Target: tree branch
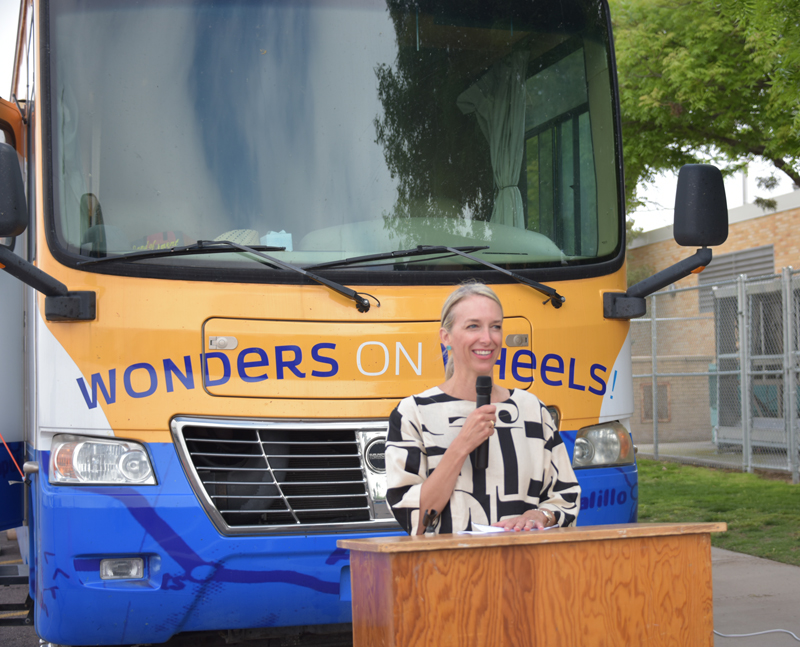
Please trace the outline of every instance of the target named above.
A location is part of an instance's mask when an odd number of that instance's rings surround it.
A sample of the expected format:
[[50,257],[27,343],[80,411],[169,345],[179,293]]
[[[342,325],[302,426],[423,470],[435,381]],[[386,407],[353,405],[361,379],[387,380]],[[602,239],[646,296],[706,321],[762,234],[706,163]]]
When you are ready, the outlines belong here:
[[775,166],[789,177],[791,178],[795,186],[800,186],[800,173],[784,160],[785,159],[780,158],[764,157],[772,162]]

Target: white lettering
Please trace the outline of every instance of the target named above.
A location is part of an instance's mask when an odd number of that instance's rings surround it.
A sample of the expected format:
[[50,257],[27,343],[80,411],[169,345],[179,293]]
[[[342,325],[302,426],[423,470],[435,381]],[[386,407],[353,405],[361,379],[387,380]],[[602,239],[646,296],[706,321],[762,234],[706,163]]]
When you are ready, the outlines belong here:
[[[366,376],[379,376],[387,371],[390,363],[390,357],[388,349],[385,344],[377,341],[369,341],[361,344],[358,349],[357,354],[357,367],[362,374]],[[384,366],[382,370],[377,372],[369,372],[364,370],[362,366],[361,359],[362,350],[368,346],[380,346],[383,350],[385,358]]]
[[417,376],[421,376],[422,352],[422,343],[418,342],[418,351],[417,364],[415,365],[408,353],[400,341],[396,341],[396,369],[395,374],[399,376],[400,353],[401,350]]

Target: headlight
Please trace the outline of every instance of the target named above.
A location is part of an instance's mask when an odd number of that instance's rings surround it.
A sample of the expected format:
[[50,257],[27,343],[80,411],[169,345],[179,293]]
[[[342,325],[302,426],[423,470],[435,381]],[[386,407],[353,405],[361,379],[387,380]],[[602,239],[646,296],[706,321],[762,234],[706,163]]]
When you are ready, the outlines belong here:
[[633,444],[629,433],[618,421],[584,428],[578,431],[574,447],[573,460],[573,467],[577,469],[591,467],[633,464],[634,460]]
[[51,483],[62,484],[78,484],[155,485],[156,481],[148,455],[141,444],[131,441],[88,438],[69,435],[59,435],[54,437],[51,448],[49,479]]

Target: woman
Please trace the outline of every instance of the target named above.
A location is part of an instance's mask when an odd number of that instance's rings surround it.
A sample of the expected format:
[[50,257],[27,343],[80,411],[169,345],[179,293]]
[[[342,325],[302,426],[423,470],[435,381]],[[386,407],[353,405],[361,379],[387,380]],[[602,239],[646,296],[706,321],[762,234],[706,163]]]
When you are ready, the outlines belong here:
[[[429,525],[440,534],[472,529],[472,523],[491,524],[509,530],[527,530],[575,524],[579,508],[580,490],[565,447],[548,411],[536,396],[522,390],[493,385],[489,404],[476,409],[476,377],[491,374],[502,345],[503,310],[498,298],[487,285],[467,282],[455,290],[446,301],[442,311],[440,337],[448,352],[445,383],[402,401],[391,414],[386,449],[388,488],[387,499],[395,517],[409,534],[422,534]],[[489,469],[474,469],[469,454],[489,438]]]

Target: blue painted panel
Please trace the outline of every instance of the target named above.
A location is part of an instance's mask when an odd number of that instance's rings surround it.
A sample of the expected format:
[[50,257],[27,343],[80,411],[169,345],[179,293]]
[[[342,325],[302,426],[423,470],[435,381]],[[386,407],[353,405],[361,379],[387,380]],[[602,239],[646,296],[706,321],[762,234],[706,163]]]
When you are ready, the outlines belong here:
[[[43,639],[60,644],[120,644],[164,642],[177,632],[351,622],[349,555],[335,546],[338,539],[366,535],[222,536],[214,527],[196,500],[171,443],[148,445],[160,485],[145,487],[54,487],[47,482],[48,453],[38,454],[41,471],[34,481],[32,518],[37,521],[31,592],[36,604],[36,631]],[[577,473],[583,489],[579,526],[636,521],[637,485],[636,466],[582,470]],[[145,560],[145,578],[137,581],[104,581],[98,576],[101,558],[140,557]],[[570,455],[574,442],[574,432],[562,433]]]
[[[48,454],[39,455],[41,470],[38,478],[36,578],[35,591],[36,632],[47,641],[62,644],[121,644],[162,642],[181,631],[192,631],[350,622],[349,554],[336,548],[337,539],[366,535],[222,536],[209,521],[189,486],[172,444],[148,446],[160,485],[147,487],[54,487],[47,482]],[[136,581],[102,581],[98,575],[101,558],[136,556],[145,559],[146,578]]]
[[638,473],[635,465],[621,467],[585,469],[576,471],[581,487],[581,508],[578,519],[578,525],[583,526],[628,523],[636,523],[638,516]]
[[24,442],[8,442],[6,449],[6,444],[0,443],[0,530],[18,527],[22,525],[24,492],[23,478],[18,469],[23,465]]

